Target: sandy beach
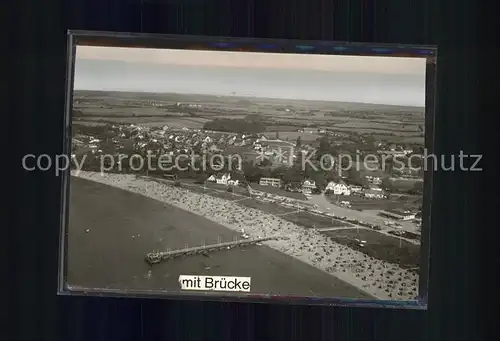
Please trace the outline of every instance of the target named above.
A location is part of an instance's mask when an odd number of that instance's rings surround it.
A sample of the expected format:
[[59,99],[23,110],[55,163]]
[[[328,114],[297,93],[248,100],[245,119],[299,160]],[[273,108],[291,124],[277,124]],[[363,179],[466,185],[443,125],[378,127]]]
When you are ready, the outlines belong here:
[[226,227],[236,232],[243,230],[251,237],[284,236],[288,239],[265,242],[267,246],[315,267],[352,285],[380,299],[414,299],[418,294],[418,277],[415,273],[401,268],[397,265],[388,263],[375,259],[348,247],[334,242],[328,237],[312,229],[307,229],[276,216],[254,209],[240,205],[236,202],[192,192],[186,189],[131,175],[119,174],[104,174],[80,171],[79,173],[71,172],[74,176],[137,193],[162,202],[196,214]]

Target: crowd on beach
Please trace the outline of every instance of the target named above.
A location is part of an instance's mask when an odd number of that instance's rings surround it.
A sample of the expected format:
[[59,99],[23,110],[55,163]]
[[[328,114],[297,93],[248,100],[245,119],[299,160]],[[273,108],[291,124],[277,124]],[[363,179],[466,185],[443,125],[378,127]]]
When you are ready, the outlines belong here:
[[418,294],[418,275],[395,264],[388,263],[374,258],[335,242],[328,237],[313,229],[307,229],[274,215],[241,205],[237,202],[193,192],[187,189],[127,174],[118,174],[80,171],[77,176],[144,195],[202,216],[233,230],[239,231],[244,230],[251,238],[266,237],[287,237],[263,242],[268,246],[331,274],[380,299],[414,299]]

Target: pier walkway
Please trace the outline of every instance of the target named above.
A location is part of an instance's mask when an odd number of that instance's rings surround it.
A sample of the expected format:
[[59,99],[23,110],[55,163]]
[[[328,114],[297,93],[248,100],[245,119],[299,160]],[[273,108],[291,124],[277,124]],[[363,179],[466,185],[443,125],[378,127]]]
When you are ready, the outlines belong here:
[[202,254],[206,254],[210,252],[220,251],[226,249],[231,249],[231,248],[247,246],[270,240],[275,240],[280,237],[266,237],[262,238],[246,239],[228,242],[219,243],[215,244],[199,246],[163,252],[154,252],[146,254],[145,261],[151,264],[156,264],[164,261],[183,256],[195,255]]
[[320,232],[326,232],[340,230],[359,229],[372,230],[366,227],[354,225],[356,226],[350,226],[339,226],[323,228],[316,228],[314,229]]

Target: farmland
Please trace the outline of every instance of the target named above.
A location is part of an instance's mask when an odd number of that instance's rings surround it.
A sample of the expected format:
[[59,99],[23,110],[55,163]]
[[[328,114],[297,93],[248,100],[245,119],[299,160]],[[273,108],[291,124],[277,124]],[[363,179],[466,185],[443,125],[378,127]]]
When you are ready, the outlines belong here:
[[271,138],[278,132],[281,139],[294,140],[300,137],[304,141],[314,141],[327,132],[348,136],[352,134],[368,134],[394,142],[407,142],[411,141],[419,143],[423,141],[424,108],[391,106],[350,103],[290,100],[236,97],[223,97],[204,95],[156,94],[142,93],[75,91],[74,100],[74,121],[80,124],[139,124],[149,126],[159,126],[166,125],[174,129],[188,128],[193,129],[202,129],[207,122],[220,118],[243,119],[248,115],[258,116],[266,126],[266,131],[261,133]]

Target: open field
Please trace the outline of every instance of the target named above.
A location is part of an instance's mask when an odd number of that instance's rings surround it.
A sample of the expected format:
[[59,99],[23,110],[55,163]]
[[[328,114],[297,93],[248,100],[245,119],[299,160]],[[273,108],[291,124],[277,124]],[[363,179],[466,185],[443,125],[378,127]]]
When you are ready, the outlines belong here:
[[382,130],[383,131],[406,132],[417,133],[419,132],[418,127],[411,123],[407,122],[395,122],[391,121],[383,122],[363,119],[351,119],[346,116],[346,122],[335,124],[335,128],[364,129]]
[[[142,105],[142,101],[154,102],[160,104],[164,104],[178,102],[188,103],[225,104],[229,104],[241,108],[249,108],[254,110],[274,108],[275,109],[283,109],[286,107],[291,107],[296,110],[305,110],[310,109],[311,104],[315,104],[320,109],[335,112],[365,111],[373,108],[373,104],[345,102],[309,101],[290,99],[286,99],[286,105],[283,105],[284,100],[276,98],[262,98],[231,96],[218,96],[199,94],[154,93],[140,92],[126,92],[110,91],[88,90],[75,90],[75,94],[74,99],[83,102],[98,100],[115,101],[115,104],[127,101],[127,105]],[[377,105],[378,110],[389,110],[395,115],[400,115],[408,112],[417,113],[424,108],[417,107],[394,105]]]
[[[296,130],[314,125],[333,131],[361,134],[374,134],[390,141],[409,140],[423,143],[422,131],[424,123],[424,109],[419,107],[408,107],[352,103],[289,100],[228,96],[224,97],[203,95],[132,93],[117,92],[75,91],[75,109],[80,113],[77,119],[87,122],[97,120],[103,123],[130,123],[152,125],[168,125],[174,128],[201,128],[205,122],[218,118],[242,119],[249,114],[258,114],[266,123],[268,133],[281,131],[280,138],[294,140],[300,137],[306,141],[315,141],[321,134],[300,133]],[[188,107],[177,108],[178,103],[182,103]]]
[[252,293],[271,293],[287,295],[307,295],[338,296],[368,298],[367,294],[326,273],[265,246],[254,246],[241,249],[234,249],[211,254],[207,257],[203,256],[186,257],[163,263],[150,267],[143,259],[145,253],[168,248],[183,248],[187,244],[191,246],[199,245],[204,241],[208,243],[217,242],[219,237],[225,240],[231,240],[237,233],[202,217],[146,197],[94,182],[72,177],[71,183],[70,214],[68,240],[68,255],[67,278],[69,286],[116,289],[121,290],[163,290],[176,291],[179,286],[177,281],[179,275],[219,275],[248,276],[252,278]]
[[[305,142],[316,141],[319,137],[320,139],[321,135],[316,133],[309,133],[305,132],[305,133],[294,131],[290,131],[284,130],[286,131],[279,131],[279,138],[285,140],[294,141],[298,139],[300,137],[301,141]],[[263,133],[262,135],[266,136],[266,138],[271,139],[276,138],[276,133],[274,132],[270,132],[268,133]],[[289,129],[289,126],[285,128]]]
[[188,118],[178,117],[167,117],[156,116],[152,117],[130,117],[126,118],[122,117],[117,118],[107,117],[92,117],[78,118],[73,121],[76,123],[88,123],[92,124],[92,123],[96,122],[104,124],[138,124],[146,126],[162,126],[166,125],[174,129],[180,129],[184,127],[194,129],[201,129],[208,120]]
[[[347,229],[338,231],[323,232],[337,242],[364,253],[377,259],[388,261],[397,264],[403,268],[418,268],[420,263],[420,246],[408,242],[400,239],[391,237],[378,232],[366,229]],[[359,246],[361,240],[367,241],[363,247]]]
[[[414,137],[416,138],[415,134],[418,132],[414,131],[407,131],[395,130],[387,128],[386,129],[382,128],[378,129],[367,127],[343,127],[333,126],[331,130],[341,132],[355,132],[365,134],[379,134],[381,135],[385,133],[387,134],[382,136],[386,137],[384,138],[391,137],[397,137],[401,138]],[[368,125],[371,123],[367,120],[366,124]]]

